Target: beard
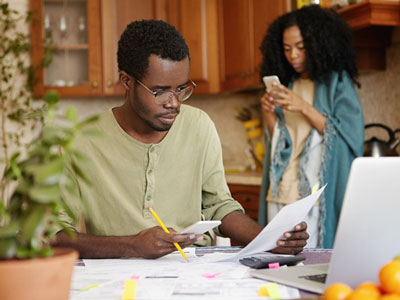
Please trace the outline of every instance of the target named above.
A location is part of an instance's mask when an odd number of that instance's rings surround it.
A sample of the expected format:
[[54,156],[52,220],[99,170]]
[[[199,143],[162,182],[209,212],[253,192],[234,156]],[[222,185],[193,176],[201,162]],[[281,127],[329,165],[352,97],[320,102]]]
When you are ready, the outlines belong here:
[[[172,127],[173,123],[171,124],[164,124],[159,122],[159,124],[158,124],[155,122],[148,119],[144,119],[143,117],[144,122],[151,128],[156,131],[167,131]],[[163,116],[161,115],[163,114],[159,114],[155,116],[156,119]]]
[[166,112],[155,114],[145,105],[146,101],[144,99],[140,99],[139,95],[134,90],[134,96],[133,103],[132,107],[135,109],[137,116],[143,120],[149,127],[155,131],[164,132],[162,131],[167,131],[171,128],[173,124],[166,124],[159,121],[159,119],[166,115],[173,114],[179,114],[180,110],[179,106],[177,109],[169,108]]

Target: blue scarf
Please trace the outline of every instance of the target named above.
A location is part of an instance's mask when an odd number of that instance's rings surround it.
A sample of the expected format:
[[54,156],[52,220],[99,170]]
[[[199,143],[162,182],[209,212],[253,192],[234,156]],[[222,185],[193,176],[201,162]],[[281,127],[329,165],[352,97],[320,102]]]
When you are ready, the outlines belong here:
[[[326,117],[326,125],[322,141],[323,153],[322,161],[318,175],[321,186],[328,184],[323,194],[320,198],[319,247],[332,248],[351,164],[354,158],[362,155],[364,135],[364,125],[362,108],[351,80],[346,72],[339,73],[333,72],[328,83],[315,83],[313,107]],[[267,222],[267,207],[266,198],[270,185],[274,195],[278,189],[277,187],[288,164],[291,154],[292,142],[285,125],[282,109],[278,106],[275,111],[278,118],[278,126],[280,133],[274,155],[271,162],[271,137],[267,127],[265,131],[265,137],[266,151],[263,170],[263,179],[261,189],[259,207],[259,224],[265,226]],[[308,195],[312,188],[305,175],[305,166],[311,158],[309,154],[312,133],[317,130],[313,128],[300,157],[298,174],[299,178],[299,192],[301,197]]]

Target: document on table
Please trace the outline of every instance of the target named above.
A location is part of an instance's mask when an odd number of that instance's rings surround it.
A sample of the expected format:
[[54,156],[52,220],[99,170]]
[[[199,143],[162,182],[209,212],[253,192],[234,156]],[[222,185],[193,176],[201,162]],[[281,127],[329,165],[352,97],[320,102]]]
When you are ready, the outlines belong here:
[[291,231],[296,225],[304,220],[310,210],[322,193],[326,186],[325,184],[324,186],[314,193],[289,205],[284,206],[278,213],[256,237],[244,248],[239,252],[222,261],[237,260],[241,257],[248,256],[261,252],[270,250],[276,247],[276,243],[282,236],[284,232]]
[[[248,273],[248,267],[235,262],[215,263],[191,263],[181,262],[182,258],[179,253],[156,259],[106,259],[84,260],[86,266],[76,266],[74,273],[69,300],[121,300],[124,292],[124,286],[126,278],[136,280],[136,286],[134,299],[143,300],[156,300],[209,299],[221,300],[244,299],[260,299],[257,294],[260,286],[265,286],[269,282],[251,277]],[[300,295],[298,289],[277,285],[282,298],[298,298]],[[188,257],[194,255],[195,249],[189,249]],[[203,256],[211,256],[218,255],[218,253],[210,253]]]

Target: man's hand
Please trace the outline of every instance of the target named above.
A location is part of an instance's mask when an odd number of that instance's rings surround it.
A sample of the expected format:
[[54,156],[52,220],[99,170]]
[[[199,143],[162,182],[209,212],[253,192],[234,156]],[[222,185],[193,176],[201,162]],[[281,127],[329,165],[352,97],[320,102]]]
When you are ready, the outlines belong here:
[[306,231],[308,225],[304,222],[296,225],[293,231],[287,232],[284,233],[284,239],[280,239],[277,243],[278,247],[277,247],[269,252],[280,254],[297,254],[301,252],[306,244],[309,237],[308,233]]
[[177,250],[173,243],[177,243],[183,248],[189,246],[195,242],[200,240],[204,237],[202,235],[188,234],[178,234],[173,228],[168,228],[171,234],[165,233],[160,226],[156,226],[151,228],[144,230],[140,232],[132,238],[134,241],[134,255],[127,253],[126,257],[133,256],[137,257],[150,258],[158,258],[165,255]]
[[178,234],[174,229],[169,228],[170,234],[165,233],[160,226],[156,226],[142,231],[135,235],[117,236],[99,236],[82,233],[76,233],[76,237],[72,239],[64,232],[59,232],[52,244],[53,246],[74,248],[79,251],[81,258],[117,258],[126,257],[157,258],[177,250],[173,243],[177,242],[183,249],[197,241],[203,239],[203,235],[187,234]]

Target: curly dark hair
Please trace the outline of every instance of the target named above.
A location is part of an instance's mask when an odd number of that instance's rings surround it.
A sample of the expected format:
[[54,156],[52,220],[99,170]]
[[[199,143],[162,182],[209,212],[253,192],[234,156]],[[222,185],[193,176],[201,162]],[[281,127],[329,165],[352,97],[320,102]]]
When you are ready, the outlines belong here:
[[189,49],[182,35],[177,31],[175,27],[161,20],[143,20],[130,23],[123,32],[118,43],[118,48],[117,57],[119,70],[122,70],[139,80],[145,76],[149,65],[149,57],[153,54],[159,56],[164,59],[169,59],[173,61],[180,61],[188,57],[190,58]]
[[283,47],[283,34],[284,30],[292,26],[298,26],[302,35],[306,53],[306,70],[310,79],[316,82],[328,82],[332,71],[338,72],[340,77],[344,70],[348,73],[354,84],[361,86],[357,80],[358,72],[355,62],[355,51],[353,47],[351,30],[347,24],[336,11],[315,5],[309,5],[281,16],[270,25],[260,47],[263,58],[261,66],[260,77],[271,75],[278,75],[282,83],[287,86],[290,81],[299,76],[286,59]]

